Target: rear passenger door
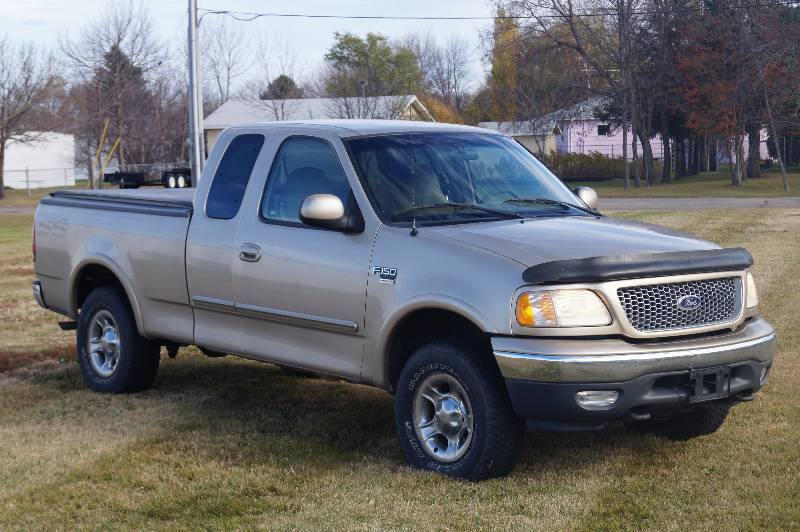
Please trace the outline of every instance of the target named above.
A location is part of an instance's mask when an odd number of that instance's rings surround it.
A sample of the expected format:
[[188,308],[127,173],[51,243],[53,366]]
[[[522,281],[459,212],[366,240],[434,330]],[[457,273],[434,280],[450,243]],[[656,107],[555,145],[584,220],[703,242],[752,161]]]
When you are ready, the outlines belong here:
[[237,311],[243,314],[243,353],[249,356],[351,378],[359,378],[363,353],[366,286],[374,228],[368,223],[363,233],[351,234],[308,226],[299,220],[300,205],[308,195],[323,193],[337,195],[346,205],[357,206],[343,162],[346,155],[340,139],[279,131],[269,143],[277,148],[257,202],[248,199],[248,216],[239,224],[236,241],[241,252],[254,254],[240,256],[234,267],[234,288]]
[[[194,213],[190,224],[186,248],[187,285],[195,319],[194,341],[197,345],[224,352],[241,353],[242,318],[235,314],[233,277],[231,272],[238,255],[235,237],[237,227],[243,215],[242,205],[248,192],[248,185],[257,166],[262,149],[267,139],[263,133],[241,133],[220,137],[218,144],[208,161],[208,166],[217,165],[212,178],[201,180],[196,195]],[[201,203],[200,198],[207,198]]]

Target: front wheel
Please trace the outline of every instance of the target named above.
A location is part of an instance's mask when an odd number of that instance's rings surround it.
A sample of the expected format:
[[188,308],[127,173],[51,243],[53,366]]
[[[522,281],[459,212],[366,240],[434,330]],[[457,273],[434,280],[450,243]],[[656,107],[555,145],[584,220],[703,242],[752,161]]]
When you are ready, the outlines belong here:
[[85,381],[93,391],[109,393],[122,393],[139,391],[149,388],[154,380],[159,366],[160,356],[160,345],[139,335],[134,316],[124,291],[116,286],[102,286],[94,290],[89,294],[81,308],[77,329],[77,342],[78,362]]
[[524,433],[524,422],[514,414],[497,367],[485,353],[474,352],[449,342],[434,342],[419,348],[411,357],[402,371],[398,381],[395,401],[397,431],[400,442],[410,466],[464,479],[477,480],[504,475],[510,471],[516,462]]

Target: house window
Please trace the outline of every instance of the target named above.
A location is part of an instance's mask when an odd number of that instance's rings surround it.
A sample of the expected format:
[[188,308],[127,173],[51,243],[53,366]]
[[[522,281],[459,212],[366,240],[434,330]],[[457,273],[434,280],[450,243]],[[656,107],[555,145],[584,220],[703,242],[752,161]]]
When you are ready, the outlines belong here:
[[597,135],[600,136],[609,136],[611,135],[610,126],[611,125],[605,124],[599,124],[597,127]]

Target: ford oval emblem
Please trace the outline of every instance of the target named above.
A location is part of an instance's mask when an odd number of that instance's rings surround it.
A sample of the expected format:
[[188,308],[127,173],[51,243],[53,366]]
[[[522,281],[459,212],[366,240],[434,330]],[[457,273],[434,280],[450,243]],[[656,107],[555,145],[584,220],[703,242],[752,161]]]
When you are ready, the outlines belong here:
[[696,295],[686,295],[677,299],[676,305],[680,310],[689,311],[693,311],[699,309],[702,305],[702,300],[700,296]]

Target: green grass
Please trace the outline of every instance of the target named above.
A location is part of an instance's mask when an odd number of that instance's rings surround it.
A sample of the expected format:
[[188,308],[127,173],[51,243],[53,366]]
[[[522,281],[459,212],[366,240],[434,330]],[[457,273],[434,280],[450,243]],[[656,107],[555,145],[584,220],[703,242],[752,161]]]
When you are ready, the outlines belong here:
[[77,180],[75,186],[65,187],[57,187],[37,188],[31,189],[29,197],[27,189],[14,189],[8,188],[4,190],[5,197],[0,200],[0,208],[5,207],[15,208],[20,207],[35,207],[42,198],[48,195],[52,192],[60,190],[76,188],[86,188],[88,181],[84,180]]
[[686,442],[670,442],[621,427],[593,433],[529,433],[521,461],[509,477],[480,483],[460,482],[406,468],[394,436],[392,398],[382,391],[336,381],[290,378],[273,366],[233,358],[207,359],[193,349],[183,349],[176,360],[164,359],[154,388],[141,394],[113,396],[92,393],[83,386],[73,353],[74,334],[56,329],[57,316],[39,310],[30,298],[30,216],[0,215],[0,352],[15,356],[0,374],[0,529],[427,529],[456,530],[497,529],[645,530],[790,529],[800,527],[800,387],[800,331],[796,301],[800,288],[800,211],[757,209],[752,210],[633,214],[624,216],[691,232],[728,246],[745,245],[754,255],[763,311],[779,331],[779,346],[771,381],[754,402],[737,406],[722,429],[713,435]]
[[645,186],[644,181],[640,187],[634,187],[632,178],[630,187],[626,192],[623,179],[615,179],[606,181],[568,182],[569,187],[586,186],[594,188],[601,197],[771,197],[800,195],[800,169],[788,170],[790,189],[788,194],[784,192],[781,174],[775,170],[763,171],[762,177],[750,179],[740,186],[734,186],[730,184],[730,177],[727,171],[703,173],[697,176],[685,178],[669,183],[663,183],[652,186]]

